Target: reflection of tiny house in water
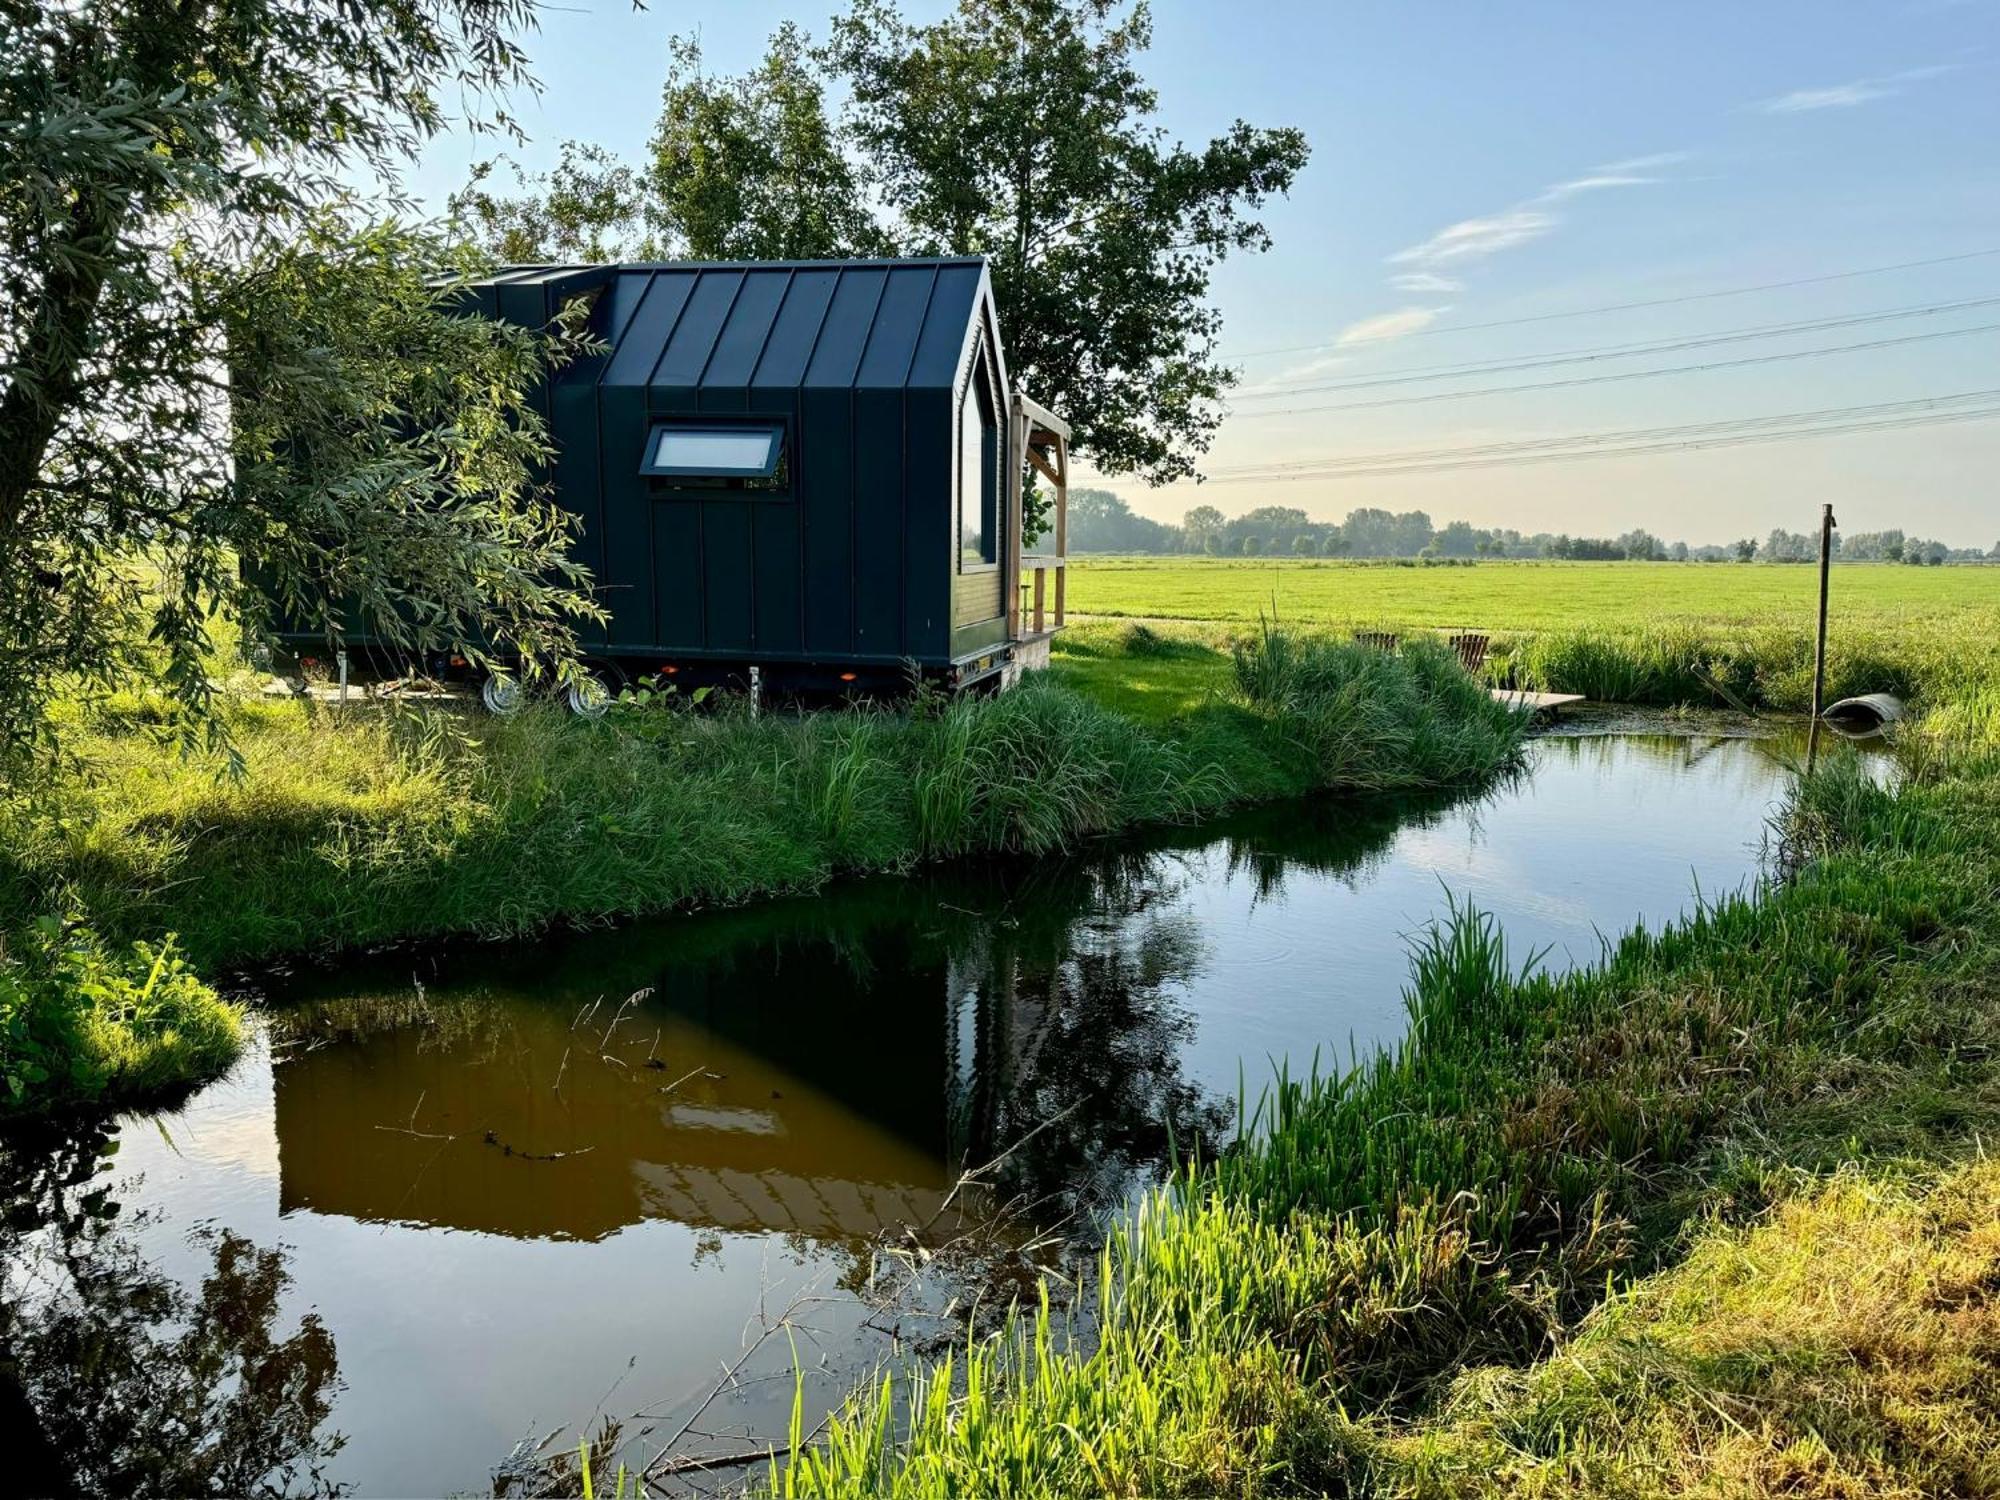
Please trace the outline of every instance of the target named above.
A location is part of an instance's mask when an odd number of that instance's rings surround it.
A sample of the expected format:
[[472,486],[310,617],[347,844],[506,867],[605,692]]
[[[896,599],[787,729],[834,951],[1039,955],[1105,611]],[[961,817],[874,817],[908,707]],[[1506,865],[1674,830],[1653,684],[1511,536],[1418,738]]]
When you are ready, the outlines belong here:
[[[999,678],[1046,655],[1048,627],[1062,624],[1067,426],[1010,388],[987,267],[978,259],[528,267],[507,269],[465,293],[483,314],[539,328],[579,298],[590,299],[589,331],[604,351],[558,370],[536,396],[554,437],[553,495],[583,521],[577,551],[592,573],[609,622],[586,631],[586,649],[614,674],[674,670],[685,679],[743,676],[754,665],[770,687],[889,686],[916,670],[951,685]],[[1022,539],[1022,478],[1031,466],[1054,491],[1050,556],[1027,554]]]

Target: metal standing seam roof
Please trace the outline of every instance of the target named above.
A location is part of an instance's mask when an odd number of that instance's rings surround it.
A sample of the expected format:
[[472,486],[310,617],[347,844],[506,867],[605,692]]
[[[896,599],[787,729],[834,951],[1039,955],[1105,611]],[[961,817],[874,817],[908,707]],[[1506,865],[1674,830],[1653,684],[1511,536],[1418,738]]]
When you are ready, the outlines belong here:
[[955,385],[968,332],[990,296],[985,258],[770,262],[684,262],[507,266],[474,287],[545,287],[554,296],[601,287],[591,331],[609,347],[601,358],[568,367],[559,378],[564,383],[587,379],[604,386],[670,388],[690,392],[724,389],[814,387],[949,390]]

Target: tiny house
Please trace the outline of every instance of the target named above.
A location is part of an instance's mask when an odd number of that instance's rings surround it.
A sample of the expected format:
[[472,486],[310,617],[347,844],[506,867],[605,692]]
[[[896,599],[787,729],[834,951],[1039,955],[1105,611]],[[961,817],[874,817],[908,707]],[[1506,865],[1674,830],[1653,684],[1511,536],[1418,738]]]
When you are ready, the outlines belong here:
[[[483,315],[538,328],[584,297],[597,353],[556,370],[536,396],[553,438],[552,495],[582,520],[577,547],[608,619],[585,628],[586,649],[605,678],[668,672],[679,682],[759,680],[766,690],[893,689],[916,675],[952,687],[1001,682],[1046,658],[1049,632],[1063,623],[1068,427],[1011,387],[986,262],[981,258],[782,263],[671,263],[507,268],[463,293]],[[1053,495],[1052,552],[1035,554],[1022,546],[1023,477],[1031,470]]]

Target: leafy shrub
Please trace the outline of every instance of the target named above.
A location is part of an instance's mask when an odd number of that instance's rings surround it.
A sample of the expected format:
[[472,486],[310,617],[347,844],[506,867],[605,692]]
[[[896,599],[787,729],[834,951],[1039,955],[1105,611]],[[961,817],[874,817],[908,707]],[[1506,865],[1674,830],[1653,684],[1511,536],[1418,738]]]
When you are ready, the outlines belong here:
[[70,1105],[126,1103],[214,1076],[234,1059],[240,1043],[240,1015],[190,970],[172,936],[158,944],[138,941],[123,949],[103,944],[91,930],[44,918],[0,945],[0,1115],[33,1113]]

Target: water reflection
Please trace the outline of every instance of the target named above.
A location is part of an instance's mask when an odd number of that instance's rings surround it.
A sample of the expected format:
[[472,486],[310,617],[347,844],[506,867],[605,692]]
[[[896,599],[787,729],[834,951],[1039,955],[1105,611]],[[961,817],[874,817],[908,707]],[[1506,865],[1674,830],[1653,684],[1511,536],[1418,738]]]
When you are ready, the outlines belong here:
[[[1024,1206],[1043,1227],[1118,1200],[1136,1175],[1229,1129],[1233,1102],[1189,1078],[1183,1063],[1198,1021],[1186,998],[1209,956],[1200,924],[1186,902],[1188,852],[1210,851],[1272,899],[1291,877],[1360,879],[1400,831],[1425,825],[1449,804],[1289,807],[1168,834],[1088,861],[1024,863],[847,885],[815,899],[662,922],[523,948],[404,956],[291,983],[296,1000],[275,1019],[274,1091],[282,1209],[526,1237],[595,1240],[645,1219],[664,1218],[709,1231],[772,1231],[826,1241],[862,1241],[891,1225],[930,1225],[946,1204]],[[965,1172],[979,1171],[977,1194],[952,1193]]]
[[0,1141],[0,1426],[5,1431],[10,1490],[20,1494],[211,1495],[335,1493],[325,1469],[343,1443],[326,1425],[338,1384],[334,1338],[310,1311],[282,1338],[281,1304],[290,1282],[283,1255],[220,1227],[202,1226],[188,1236],[207,1266],[197,1291],[145,1260],[121,1219],[109,1174],[119,1145],[115,1133],[99,1125],[66,1129],[17,1131]]
[[194,1300],[217,1271],[213,1246],[187,1242],[195,1221],[290,1253],[292,1317],[315,1309],[339,1340],[347,1383],[334,1417],[355,1439],[330,1471],[373,1494],[471,1490],[522,1435],[591,1422],[592,1401],[637,1357],[612,1403],[640,1454],[702,1409],[697,1438],[725,1451],[784,1433],[794,1392],[787,1339],[770,1342],[723,1399],[704,1409],[717,1377],[778,1310],[809,1299],[807,1423],[879,1357],[954,1327],[951,1286],[927,1285],[929,1331],[882,1304],[907,1267],[971,1229],[1004,1223],[997,1253],[1040,1256],[1044,1231],[1077,1232],[1180,1148],[1232,1131],[1239,1086],[1259,1087],[1272,1061],[1393,1043],[1402,1035],[1408,936],[1459,895],[1494,913],[1515,942],[1563,964],[1594,958],[1602,939],[1757,877],[1762,824],[1785,782],[1785,748],[1736,737],[1623,736],[1537,741],[1527,775],[1474,802],[1288,804],[1054,860],[846,883],[820,896],[496,948],[409,952],[269,979],[271,1043],[164,1127],[129,1128],[121,1166],[156,1223],[127,1222],[143,1262]]

